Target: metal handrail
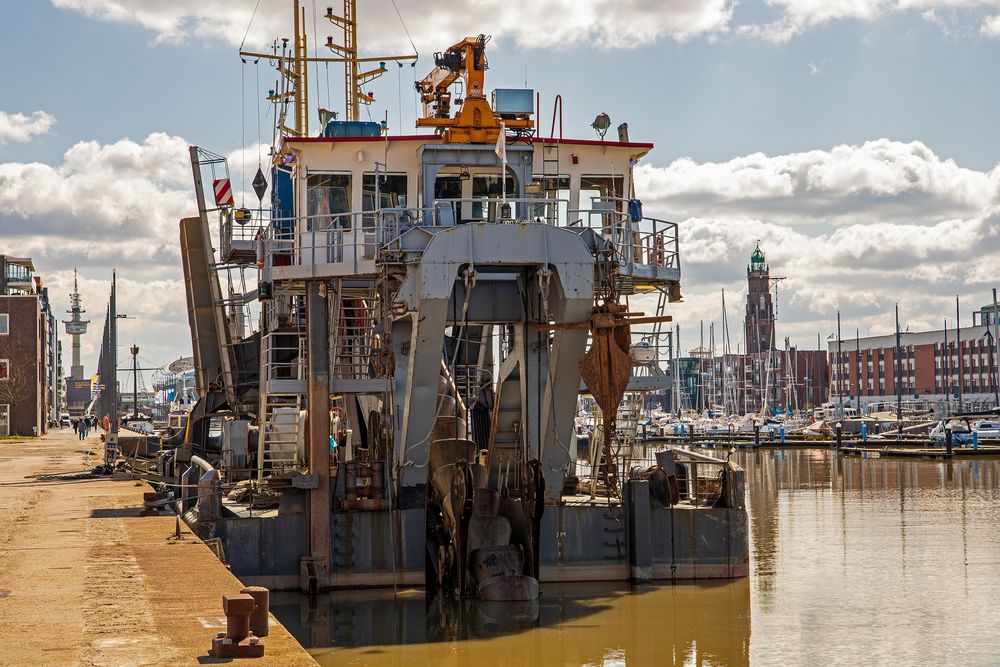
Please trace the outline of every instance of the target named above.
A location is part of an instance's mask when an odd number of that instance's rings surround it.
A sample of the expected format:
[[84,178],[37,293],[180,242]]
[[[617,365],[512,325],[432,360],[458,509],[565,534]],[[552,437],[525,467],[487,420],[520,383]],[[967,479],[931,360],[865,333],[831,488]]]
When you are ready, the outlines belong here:
[[567,212],[571,216],[578,214],[584,217],[571,224],[598,231],[612,246],[621,265],[642,265],[673,269],[680,269],[678,224],[670,221],[643,216],[639,221],[633,220],[629,213],[615,210],[571,209]]
[[[415,227],[444,228],[467,222],[538,224],[593,229],[610,243],[623,267],[644,266],[676,270],[680,268],[678,223],[644,216],[636,221],[627,212],[611,209],[570,209],[568,199],[519,197],[471,197],[436,199],[430,207],[407,207],[286,217],[262,217],[256,227],[258,266],[270,268],[289,265],[314,266],[322,264],[349,264],[353,273],[363,273],[361,263],[370,261],[372,269],[380,250],[399,250],[398,241],[404,232]],[[471,205],[482,205],[486,215],[471,219],[460,214]],[[619,202],[614,198],[594,198],[598,201]],[[504,214],[504,206],[510,206],[509,217]]]

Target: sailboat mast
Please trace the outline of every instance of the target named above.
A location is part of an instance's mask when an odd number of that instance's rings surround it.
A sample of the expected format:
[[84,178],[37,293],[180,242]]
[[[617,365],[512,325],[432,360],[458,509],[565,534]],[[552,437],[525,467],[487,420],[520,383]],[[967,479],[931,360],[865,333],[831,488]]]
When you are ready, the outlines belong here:
[[861,414],[860,398],[862,389],[861,384],[862,365],[860,353],[860,342],[859,329],[856,329],[856,371],[857,375],[856,386],[856,399],[857,412],[860,417]]
[[964,363],[961,336],[961,325],[959,296],[956,294],[956,323],[955,327],[956,335],[956,343],[958,358],[958,409],[959,413],[963,413],[964,379]]
[[837,399],[838,404],[837,409],[838,419],[842,421],[844,417],[843,408],[843,368],[842,359],[841,336],[841,319],[840,312],[838,309],[837,316],[837,357],[836,361],[837,385]]
[[895,355],[895,377],[897,400],[897,407],[896,411],[897,421],[897,433],[902,435],[902,415],[901,400],[902,396],[901,373],[901,351],[898,303],[895,308],[895,316],[896,320],[895,333],[896,348]]

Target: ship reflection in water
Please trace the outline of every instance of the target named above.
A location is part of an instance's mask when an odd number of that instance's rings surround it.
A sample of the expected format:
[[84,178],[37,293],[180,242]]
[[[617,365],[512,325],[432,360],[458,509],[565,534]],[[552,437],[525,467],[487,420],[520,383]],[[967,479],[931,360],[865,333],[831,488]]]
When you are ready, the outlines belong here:
[[1000,595],[1000,460],[946,462],[841,458],[826,450],[737,452],[736,461],[746,469],[752,533],[750,579],[728,582],[667,584],[629,590],[596,585],[544,585],[538,603],[465,603],[458,605],[426,600],[421,591],[350,591],[321,596],[311,608],[307,598],[294,594],[276,594],[272,611],[311,650],[321,665],[473,664],[478,665],[731,665],[994,664],[999,653]]
[[312,612],[302,595],[277,594],[271,610],[310,650],[321,665],[428,665],[439,664],[508,665],[735,664],[747,662],[750,636],[750,582],[746,580],[708,584],[684,584],[625,589],[593,584],[543,585],[541,599],[529,603],[466,601],[460,604],[438,598],[428,603],[421,591],[409,591],[394,600],[391,591],[359,591],[321,596]]

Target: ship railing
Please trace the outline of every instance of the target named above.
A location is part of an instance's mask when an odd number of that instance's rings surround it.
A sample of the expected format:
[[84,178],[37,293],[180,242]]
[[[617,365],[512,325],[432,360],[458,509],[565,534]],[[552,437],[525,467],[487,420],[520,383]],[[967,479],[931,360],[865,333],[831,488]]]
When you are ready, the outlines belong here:
[[591,209],[572,209],[568,211],[569,216],[577,219],[569,225],[593,229],[611,244],[622,267],[645,266],[673,270],[680,270],[680,255],[677,223],[645,216],[637,211],[630,211],[629,201],[618,198],[594,198]]
[[474,197],[435,200],[431,207],[382,208],[375,211],[328,213],[288,217],[259,216],[256,223],[248,223],[241,228],[240,234],[254,237],[257,265],[269,271],[286,267],[307,267],[319,275],[321,265],[338,265],[338,272],[344,275],[361,275],[373,272],[376,255],[380,249],[398,250],[401,235],[411,228],[446,228],[469,222],[485,222],[501,224],[548,224],[560,226],[568,225],[568,199]]
[[655,446],[640,443],[636,443],[618,453],[616,458],[621,470],[627,471],[630,478],[636,478],[645,470],[662,464],[664,460],[662,452],[670,452],[675,464],[685,468],[686,476],[678,479],[681,500],[701,506],[715,504],[723,494],[724,488],[722,479],[723,475],[729,475],[729,481],[733,487],[730,491],[729,502],[722,504],[731,508],[743,508],[745,498],[744,469],[728,459],[717,458],[681,447],[672,447],[664,448],[662,444]]
[[339,268],[337,273],[344,275],[357,275],[373,272],[376,249],[377,227],[364,222],[371,216],[370,212],[327,213],[292,217],[279,217],[271,218],[258,244],[257,255],[258,265],[271,271],[280,270],[284,267],[303,267],[307,269],[306,274],[319,275],[324,273],[319,267],[334,265]]
[[447,198],[434,200],[434,210],[435,216],[443,226],[472,222],[482,222],[512,224],[526,224],[541,223],[564,227],[569,222],[566,213],[570,204],[567,199],[532,197],[493,197]]
[[252,264],[255,258],[255,252],[256,242],[261,232],[267,225],[270,218],[270,209],[226,208],[220,210],[220,238],[219,242],[220,260],[224,263],[243,265]]
[[449,228],[460,224],[482,222],[501,224],[554,224],[565,223],[565,212],[568,208],[568,199],[475,197],[471,198],[452,198],[435,200],[432,206],[423,208],[383,208],[378,211],[378,233],[376,241],[379,249],[400,250],[399,239],[407,230],[415,227],[428,228]]
[[377,211],[377,233],[376,242],[379,249],[399,250],[401,246],[399,242],[402,235],[410,229],[417,227],[441,228],[454,226],[454,208],[446,205],[436,206],[424,208],[406,207],[384,208]]

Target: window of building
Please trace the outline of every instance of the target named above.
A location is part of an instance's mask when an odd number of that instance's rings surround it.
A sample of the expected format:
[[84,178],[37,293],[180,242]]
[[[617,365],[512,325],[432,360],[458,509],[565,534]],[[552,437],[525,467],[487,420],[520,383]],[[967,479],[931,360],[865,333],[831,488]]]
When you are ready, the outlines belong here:
[[10,371],[9,360],[5,359],[0,359],[0,380],[5,380],[9,379],[10,375]]
[[350,215],[338,215],[349,213],[351,209],[351,174],[310,174],[307,179],[307,231],[322,230],[334,228],[347,229],[351,227]]
[[0,436],[10,436],[10,404],[0,404]]
[[0,315],[0,335],[7,335],[9,332],[9,314],[4,313]]

